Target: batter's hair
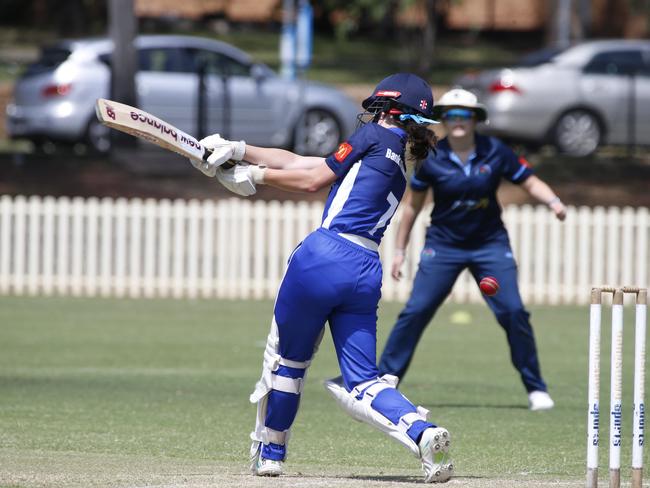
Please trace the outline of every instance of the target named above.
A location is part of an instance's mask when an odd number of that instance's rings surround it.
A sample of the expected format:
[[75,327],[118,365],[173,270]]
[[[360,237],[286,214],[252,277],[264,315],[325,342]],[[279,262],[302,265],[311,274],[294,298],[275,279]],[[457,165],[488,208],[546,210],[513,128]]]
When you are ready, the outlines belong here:
[[428,157],[429,151],[433,151],[435,154],[435,149],[437,142],[437,137],[434,132],[424,125],[417,124],[409,120],[404,126],[408,136],[407,143],[409,147],[411,158],[415,160],[417,165]]

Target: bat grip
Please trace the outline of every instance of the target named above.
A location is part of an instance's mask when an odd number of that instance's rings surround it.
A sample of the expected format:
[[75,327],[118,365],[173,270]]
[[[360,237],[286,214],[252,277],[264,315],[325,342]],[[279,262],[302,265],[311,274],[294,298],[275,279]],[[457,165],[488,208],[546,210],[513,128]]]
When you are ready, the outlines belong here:
[[[227,161],[221,165],[221,167],[227,170],[233,168],[237,163],[231,160]],[[205,149],[202,160],[207,161],[209,156],[211,155],[213,151],[207,148],[205,148]]]

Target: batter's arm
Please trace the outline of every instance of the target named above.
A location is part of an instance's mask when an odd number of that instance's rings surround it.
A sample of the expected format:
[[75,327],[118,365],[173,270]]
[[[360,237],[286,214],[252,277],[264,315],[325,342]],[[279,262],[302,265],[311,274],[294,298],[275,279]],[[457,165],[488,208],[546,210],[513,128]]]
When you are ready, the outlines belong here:
[[262,179],[258,182],[288,191],[301,192],[315,192],[323,188],[331,185],[337,178],[336,174],[330,169],[323,158],[320,158],[321,163],[308,169],[282,169],[266,168],[262,170],[263,174]]
[[244,160],[257,165],[265,165],[269,168],[276,169],[310,169],[318,167],[325,161],[323,157],[302,156],[287,150],[275,148],[271,148],[259,147],[246,144],[244,158]]

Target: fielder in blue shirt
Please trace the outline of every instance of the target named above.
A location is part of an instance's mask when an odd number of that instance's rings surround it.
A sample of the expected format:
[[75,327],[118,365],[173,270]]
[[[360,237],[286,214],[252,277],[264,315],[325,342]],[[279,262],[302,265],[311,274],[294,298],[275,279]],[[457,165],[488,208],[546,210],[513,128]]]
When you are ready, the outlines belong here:
[[[290,191],[314,191],[331,185],[320,228],[309,234],[293,253],[278,292],[260,379],[250,399],[257,407],[257,421],[252,433],[251,466],[254,475],[275,476],[281,474],[291,427],[297,413],[306,373],[323,334],[325,322],[329,324],[342,376],[326,382],[326,388],[348,414],[381,430],[408,448],[421,461],[426,482],[445,482],[452,476],[453,466],[449,458],[450,436],[448,431],[429,422],[426,409],[414,405],[396,389],[397,377],[378,374],[376,363],[377,310],[381,292],[382,269],[378,249],[382,237],[406,189],[406,145],[416,160],[422,161],[435,144],[435,134],[426,127],[432,120],[433,96],[425,80],[411,74],[399,73],[384,79],[362,105],[371,121],[363,125],[328,158],[305,157],[280,149],[254,147],[241,141],[227,141],[214,134],[200,142],[214,151],[207,162],[192,161],[196,167],[210,176],[215,176],[229,189],[243,195],[255,193],[257,184],[267,184]],[[250,165],[239,164],[227,170],[219,166],[228,160],[247,161]]]
[[402,379],[408,368],[421,335],[441,304],[449,294],[459,274],[468,267],[477,282],[484,276],[494,276],[501,285],[498,294],[484,298],[506,333],[513,364],[518,371],[528,394],[530,410],[546,410],[554,406],[541,374],[533,331],[518,290],[516,265],[495,192],[503,178],[518,184],[535,199],[548,205],[558,219],[565,220],[566,208],[548,185],[534,175],[527,162],[498,140],[475,133],[475,123],[486,120],[487,112],[472,93],[461,89],[453,89],[443,95],[433,111],[442,118],[447,135],[437,146],[437,152],[431,154],[410,181],[411,191],[407,199],[398,231],[395,255],[391,275],[398,280],[412,226],[424,203],[428,189],[432,188],[434,205],[424,247],[410,297],[390,334],[379,364],[380,374],[390,374]]

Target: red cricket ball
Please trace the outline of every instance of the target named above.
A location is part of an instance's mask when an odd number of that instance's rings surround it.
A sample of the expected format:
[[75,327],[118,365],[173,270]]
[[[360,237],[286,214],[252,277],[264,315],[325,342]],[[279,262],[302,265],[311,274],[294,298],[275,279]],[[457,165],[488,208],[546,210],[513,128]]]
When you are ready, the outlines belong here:
[[499,284],[495,277],[488,276],[482,278],[479,283],[479,287],[484,294],[488,296],[493,296],[498,292],[499,288]]

